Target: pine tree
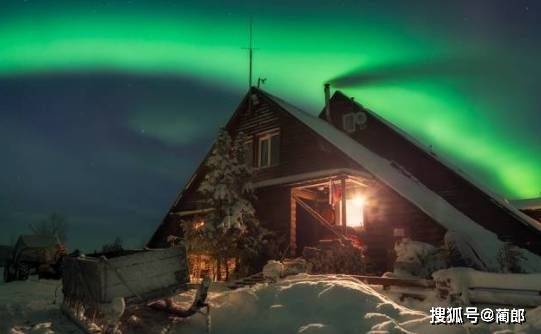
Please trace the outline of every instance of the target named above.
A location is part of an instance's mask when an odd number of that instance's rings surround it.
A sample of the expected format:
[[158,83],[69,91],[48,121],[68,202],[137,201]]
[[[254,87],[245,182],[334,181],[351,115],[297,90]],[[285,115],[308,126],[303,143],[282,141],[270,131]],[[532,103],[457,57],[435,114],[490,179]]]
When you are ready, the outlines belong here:
[[205,163],[207,172],[198,190],[204,200],[203,207],[213,209],[204,216],[183,224],[185,240],[188,244],[188,249],[207,253],[217,260],[219,274],[221,265],[227,265],[227,259],[235,258],[237,263],[246,261],[251,257],[256,256],[261,251],[267,231],[262,228],[255,214],[255,210],[252,204],[254,198],[250,181],[253,169],[245,164],[245,154],[244,149],[245,137],[241,132],[233,141],[227,131],[222,129],[219,134],[211,153]]
[[522,261],[526,259],[520,248],[508,242],[505,242],[498,252],[498,260],[500,267],[501,271],[505,273],[520,273],[524,272],[521,265]]

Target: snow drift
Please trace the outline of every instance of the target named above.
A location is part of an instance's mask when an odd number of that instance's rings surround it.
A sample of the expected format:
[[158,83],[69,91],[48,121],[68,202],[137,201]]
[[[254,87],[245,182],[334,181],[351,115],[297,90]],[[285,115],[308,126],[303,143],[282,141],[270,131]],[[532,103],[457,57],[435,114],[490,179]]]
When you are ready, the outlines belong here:
[[[335,333],[431,333],[434,328],[429,323],[430,318],[426,313],[401,306],[369,286],[345,275],[313,275],[299,274],[269,285],[258,285],[254,287],[219,293],[211,297],[211,333],[258,333],[262,334],[279,333],[327,334]],[[198,327],[198,333],[204,333],[206,329],[201,315],[188,320],[189,326],[179,326],[175,333],[194,333],[194,329]],[[463,329],[450,331],[443,326],[440,333],[466,333]]]
[[[437,301],[418,302],[408,301],[409,308],[393,301],[391,292],[382,292],[347,275],[314,275],[298,274],[271,284],[262,284],[232,291],[223,289],[216,283],[209,296],[211,306],[210,333],[246,334],[295,333],[309,334],[360,333],[381,334],[414,333],[423,334],[434,333],[451,334],[474,333],[522,333],[526,334],[541,333],[541,307],[529,311],[526,316],[527,324],[520,326],[492,325],[478,325],[471,329],[458,325],[431,325],[428,311]],[[0,283],[0,334],[77,334],[83,333],[60,313],[59,306],[62,298],[60,288],[55,299],[55,291],[61,282],[32,279],[26,282]],[[141,327],[138,331],[128,332],[123,334],[148,333],[189,334],[208,333],[206,319],[200,314],[187,319],[174,321],[160,313],[153,312],[153,319],[140,318],[141,321],[158,321]],[[188,293],[177,296],[176,301],[190,303],[194,296]]]
[[31,276],[28,281],[20,281],[8,283],[0,282],[0,333],[13,334],[23,334],[27,333],[36,334],[80,333],[76,326],[63,316],[59,308],[62,299],[61,282],[52,280],[38,280],[35,276]]

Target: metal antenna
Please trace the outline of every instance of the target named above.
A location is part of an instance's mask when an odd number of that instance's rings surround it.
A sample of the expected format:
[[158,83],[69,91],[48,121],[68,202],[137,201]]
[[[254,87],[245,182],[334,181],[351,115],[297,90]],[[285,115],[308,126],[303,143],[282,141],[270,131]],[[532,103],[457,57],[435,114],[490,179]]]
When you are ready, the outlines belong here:
[[253,68],[253,51],[256,50],[253,46],[253,19],[254,18],[250,17],[249,30],[249,46],[248,48],[244,48],[242,49],[247,49],[249,52],[249,88],[253,87],[252,86],[253,74],[252,76]]
[[250,20],[249,35],[249,87],[252,87],[252,78],[253,58],[253,20],[251,16]]

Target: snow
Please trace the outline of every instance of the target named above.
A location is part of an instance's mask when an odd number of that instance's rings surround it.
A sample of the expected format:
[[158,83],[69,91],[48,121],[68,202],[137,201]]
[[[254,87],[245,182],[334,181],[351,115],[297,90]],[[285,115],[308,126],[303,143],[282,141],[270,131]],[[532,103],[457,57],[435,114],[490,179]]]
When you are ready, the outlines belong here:
[[429,244],[417,241],[415,241],[405,238],[400,242],[395,245],[395,252],[397,256],[396,261],[403,262],[420,262],[421,258],[425,257],[432,253],[436,251],[435,247]]
[[81,333],[76,326],[63,316],[59,308],[62,301],[61,281],[51,280],[38,280],[32,275],[28,281],[20,281],[12,282],[7,284],[0,280],[0,333],[19,334],[48,334],[59,333],[64,334],[71,333],[76,334]]
[[469,236],[465,235],[461,235],[452,231],[448,231],[444,237],[444,242],[448,251],[456,251],[460,257],[464,262],[464,265],[475,268],[485,270],[487,269],[487,266],[483,260],[478,255],[475,249],[475,245]]
[[[287,278],[273,284],[259,285],[254,287],[219,293],[211,298],[211,321],[212,332],[227,333],[319,333],[380,333],[401,333],[407,330],[416,333],[419,328],[428,328],[428,317],[426,313],[409,309],[394,302],[368,285],[344,275],[311,275],[301,274]],[[204,333],[205,328],[202,315],[190,319],[190,326],[186,327],[179,326],[177,333]],[[199,323],[200,332],[193,331],[198,326],[194,323]],[[462,330],[447,333],[466,333]]]
[[285,259],[281,262],[273,260],[269,260],[263,268],[262,272],[264,277],[276,282],[279,278],[308,272],[308,263],[305,259],[301,258],[295,258],[293,259]]
[[[496,234],[487,230],[465,215],[436,193],[414,178],[409,176],[409,173],[404,173],[404,169],[395,162],[384,159],[330,124],[299,109],[272,95],[264,93],[284,110],[303,123],[374,175],[383,182],[413,203],[419,208],[448,230],[458,233],[463,236],[469,236],[476,251],[483,260],[489,270],[496,271],[500,268],[497,259],[498,252],[503,246],[503,242],[499,240]],[[532,271],[541,272],[541,258],[524,249],[528,270]],[[515,214],[520,220],[539,228],[540,223],[524,215],[510,205],[498,201]]]
[[392,273],[388,273],[384,276],[391,277],[398,277],[411,278],[412,276],[417,277],[428,278],[433,271],[440,269],[445,268],[446,264],[442,257],[439,249],[429,244],[423,242],[411,240],[408,238],[404,238],[395,245],[395,252],[397,256]]
[[284,267],[283,271],[282,276],[297,275],[295,274],[305,273],[309,272],[309,265],[308,263],[305,259],[301,258],[296,258],[292,259],[284,259],[283,263]]
[[[435,295],[423,302],[408,299],[400,303],[395,290],[386,291],[365,284],[347,275],[314,275],[300,274],[282,279],[272,284],[261,284],[232,291],[226,289],[220,284],[213,284],[208,298],[211,306],[210,333],[252,334],[291,333],[314,334],[357,333],[415,333],[419,334],[432,333],[455,334],[469,333],[465,327],[458,325],[431,325],[429,311],[431,306],[446,306],[445,301],[436,299]],[[27,282],[0,283],[0,334],[78,334],[83,333],[60,313],[59,306],[62,298],[60,288],[55,299],[55,290],[60,287],[60,281],[38,280],[33,277]],[[187,319],[173,321],[164,314],[151,311],[154,315],[132,316],[128,322],[137,323],[133,331],[123,333],[151,333],[188,334],[208,333],[206,316],[199,314]],[[541,306],[526,313],[527,324],[519,326],[478,325],[473,333],[515,333],[533,334],[541,332]],[[193,291],[175,297],[175,301],[189,305],[193,299]],[[534,284],[533,278],[529,284]]]
[[278,261],[271,260],[264,266],[262,272],[264,277],[275,281],[277,280],[281,277],[283,270],[284,272],[284,267],[282,263]]

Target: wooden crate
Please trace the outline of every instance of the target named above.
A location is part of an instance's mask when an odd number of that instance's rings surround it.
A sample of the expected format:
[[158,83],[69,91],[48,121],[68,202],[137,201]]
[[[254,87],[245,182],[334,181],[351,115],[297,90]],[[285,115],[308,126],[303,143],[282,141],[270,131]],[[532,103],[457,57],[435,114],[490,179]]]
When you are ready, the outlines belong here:
[[104,304],[109,303],[115,298],[123,297],[127,304],[134,303],[140,303],[159,298],[172,295],[175,291],[186,289],[189,281],[188,267],[185,250],[182,246],[176,248],[144,250],[140,251],[133,251],[110,258],[105,256],[69,257],[65,258],[63,265],[63,290],[65,298],[69,300],[93,304]]

